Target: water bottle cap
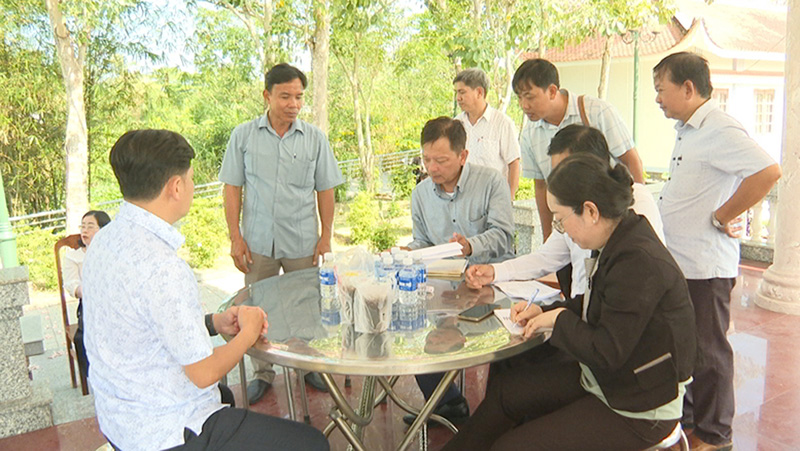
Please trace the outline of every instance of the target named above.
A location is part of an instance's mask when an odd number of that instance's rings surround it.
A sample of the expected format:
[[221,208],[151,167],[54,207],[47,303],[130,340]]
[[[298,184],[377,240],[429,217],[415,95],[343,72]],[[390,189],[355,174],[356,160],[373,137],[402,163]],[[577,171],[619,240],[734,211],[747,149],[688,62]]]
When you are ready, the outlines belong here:
[[405,266],[409,266],[413,264],[413,260],[409,257],[406,257],[403,261],[403,265]]
[[382,261],[384,265],[392,265],[393,261],[392,257],[387,255],[383,257]]
[[391,256],[391,253],[385,251],[380,253],[381,258],[384,259]]
[[381,257],[378,255],[374,255],[373,258],[374,256],[374,261],[377,262],[381,261]]
[[399,247],[392,247],[391,250],[391,254],[394,255],[401,251]]

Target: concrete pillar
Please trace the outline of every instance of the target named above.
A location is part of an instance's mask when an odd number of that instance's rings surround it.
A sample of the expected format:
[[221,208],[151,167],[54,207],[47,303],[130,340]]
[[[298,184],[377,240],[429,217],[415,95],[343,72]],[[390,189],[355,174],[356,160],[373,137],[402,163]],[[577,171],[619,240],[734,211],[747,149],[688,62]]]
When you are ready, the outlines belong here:
[[534,251],[541,245],[543,241],[538,210],[534,198],[527,200],[518,200],[513,202],[513,213],[516,235],[516,255],[519,256],[528,254]]
[[[774,262],[765,272],[755,302],[759,306],[772,311],[800,315],[800,211],[795,202],[786,201],[778,203],[777,216],[777,228],[775,241]],[[800,199],[800,0],[790,0],[788,9],[787,21],[785,85],[786,109],[782,146],[782,165],[783,175],[778,187],[778,198],[783,199]]]
[[51,410],[52,396],[45,382],[32,384],[29,379],[20,326],[20,318],[23,312],[21,307],[29,301],[27,288],[28,276],[27,268],[18,266],[0,270],[0,438],[16,435],[52,426],[52,414]]

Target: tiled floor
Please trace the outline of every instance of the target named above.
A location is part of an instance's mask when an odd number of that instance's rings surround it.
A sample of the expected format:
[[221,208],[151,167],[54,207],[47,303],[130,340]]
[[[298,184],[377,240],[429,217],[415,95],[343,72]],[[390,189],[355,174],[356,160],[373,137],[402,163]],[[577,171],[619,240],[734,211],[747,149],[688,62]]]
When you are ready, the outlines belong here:
[[[734,420],[734,450],[745,450],[786,451],[800,449],[800,429],[796,420],[800,414],[800,318],[766,311],[754,305],[755,292],[760,281],[762,269],[749,265],[742,267],[732,301],[733,321],[729,337],[736,353],[736,378],[737,415]],[[0,450],[94,450],[104,442],[93,417],[83,420],[65,423],[48,429],[6,439],[0,441]],[[373,423],[366,429],[365,439],[368,449],[377,451],[393,449],[393,445],[399,442],[405,428],[401,418],[404,412],[390,403],[376,408]],[[256,411],[287,417],[287,409],[283,380],[279,377],[274,387],[261,402],[252,407]],[[328,396],[308,388],[312,425],[321,429],[328,423],[328,414],[333,403]],[[482,397],[487,371],[485,366],[467,370],[468,387],[467,396],[473,409]],[[402,378],[397,385],[399,392],[414,404],[421,404],[422,399],[412,378]],[[440,427],[429,431],[428,450],[439,450],[451,435]],[[340,433],[334,432],[331,437],[332,450],[342,450],[346,448],[344,440]],[[361,378],[353,378],[353,386],[345,392],[352,401],[360,394]],[[238,386],[233,386],[234,391],[239,397]],[[344,378],[336,377],[340,384]]]

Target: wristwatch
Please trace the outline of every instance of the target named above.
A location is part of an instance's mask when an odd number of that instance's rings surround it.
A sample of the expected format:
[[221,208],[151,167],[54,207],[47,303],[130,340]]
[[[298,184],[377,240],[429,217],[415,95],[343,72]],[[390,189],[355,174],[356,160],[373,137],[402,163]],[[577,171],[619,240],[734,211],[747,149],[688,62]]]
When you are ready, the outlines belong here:
[[716,216],[716,212],[712,212],[712,225],[719,230],[724,231],[725,231],[726,225],[722,223],[718,220]]
[[213,319],[213,313],[210,313],[205,315],[205,324],[210,336],[211,336],[219,335],[214,326]]

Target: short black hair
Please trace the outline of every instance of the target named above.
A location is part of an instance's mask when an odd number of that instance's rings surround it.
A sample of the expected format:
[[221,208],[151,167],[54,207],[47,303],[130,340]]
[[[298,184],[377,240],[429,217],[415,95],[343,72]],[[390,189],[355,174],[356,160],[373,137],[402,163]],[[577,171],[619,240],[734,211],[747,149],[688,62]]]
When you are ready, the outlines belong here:
[[654,78],[660,78],[668,73],[671,82],[678,85],[682,85],[685,81],[690,80],[698,93],[702,98],[707,99],[711,97],[713,89],[710,79],[710,72],[708,61],[701,56],[690,52],[680,52],[669,55],[664,58],[654,67],[653,72]]
[[512,80],[512,86],[515,93],[519,95],[521,89],[525,89],[535,85],[541,89],[547,89],[550,85],[554,85],[560,89],[560,84],[558,70],[550,61],[539,58],[525,60],[517,69]]
[[577,214],[583,214],[583,206],[586,201],[591,201],[596,205],[602,217],[613,219],[621,218],[633,204],[633,180],[625,165],[619,164],[612,168],[607,161],[587,152],[572,154],[555,167],[547,179],[547,190],[557,199],[559,204],[571,208]]
[[265,89],[269,92],[271,92],[273,86],[277,84],[287,83],[299,78],[304,90],[307,86],[307,79],[304,73],[297,68],[286,63],[281,63],[272,67],[265,75]]
[[460,82],[473,89],[480,87],[483,88],[485,98],[487,96],[489,88],[489,80],[487,74],[479,68],[468,68],[458,73],[454,79],[453,84]]
[[123,197],[127,200],[152,200],[158,196],[167,182],[172,176],[185,174],[189,169],[196,152],[182,135],[166,130],[143,129],[129,131],[122,135],[113,146],[109,155],[109,160],[119,184]]
[[465,148],[467,139],[466,132],[461,122],[446,116],[441,116],[427,121],[421,133],[421,146],[427,143],[434,142],[443,137],[447,138],[450,144],[450,149],[459,155]]
[[[82,220],[89,216],[93,217],[96,221],[98,225],[98,228],[102,228],[110,222],[111,220],[109,216],[105,211],[99,210],[91,210],[82,215]],[[82,247],[86,247],[85,243],[83,243],[82,238],[79,237],[79,245]]]
[[608,161],[610,158],[610,151],[606,140],[602,132],[598,129],[580,124],[571,124],[558,131],[552,139],[549,145],[547,154],[551,156],[563,153],[567,151],[571,153],[588,152]]

